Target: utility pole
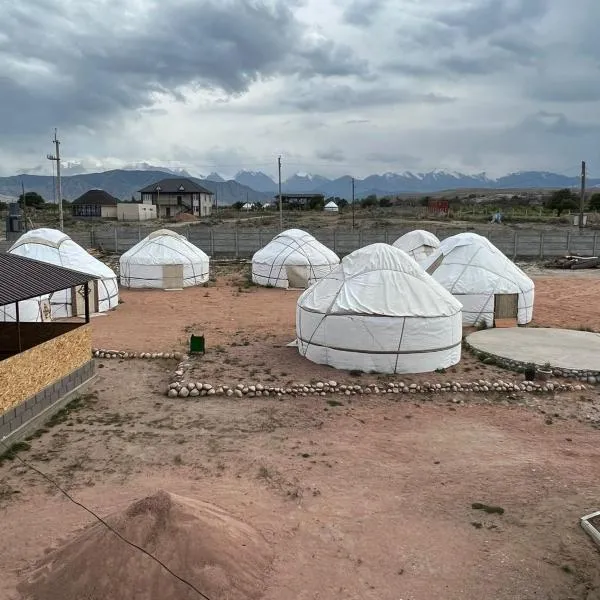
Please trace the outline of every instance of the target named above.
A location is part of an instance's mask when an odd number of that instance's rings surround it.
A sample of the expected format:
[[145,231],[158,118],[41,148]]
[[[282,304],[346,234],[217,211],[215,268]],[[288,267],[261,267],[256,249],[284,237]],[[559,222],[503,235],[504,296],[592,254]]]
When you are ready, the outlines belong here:
[[586,162],[582,160],[581,181],[580,209],[579,214],[579,229],[582,230],[584,226],[584,210],[585,200],[586,178]]
[[283,216],[282,203],[281,180],[281,155],[278,158],[278,191],[279,201],[280,223],[280,228],[283,232]]
[[25,231],[27,231],[27,221],[26,202],[26,198],[23,180],[21,179],[22,196],[23,204],[22,211],[23,217],[23,221],[25,225]]
[[57,190],[58,201],[59,211],[59,228],[62,232],[64,229],[63,209],[62,202],[62,188],[61,184],[60,161],[60,142],[57,137],[57,131],[55,127],[55,134],[53,142],[55,145],[55,155],[49,154],[47,156],[48,159],[56,162]]
[[355,209],[354,205],[355,201],[355,181],[353,176],[351,180],[352,186],[351,202],[352,208],[352,228],[354,231],[355,225]]

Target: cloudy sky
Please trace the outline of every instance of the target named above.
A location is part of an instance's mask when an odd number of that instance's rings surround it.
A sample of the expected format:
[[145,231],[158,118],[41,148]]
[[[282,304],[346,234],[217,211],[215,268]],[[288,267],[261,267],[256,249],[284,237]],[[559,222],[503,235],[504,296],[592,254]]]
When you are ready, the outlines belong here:
[[332,176],[351,174],[360,177],[373,172],[444,169],[500,175],[513,170],[550,170],[575,175],[583,158],[588,161],[590,173],[600,174],[600,1],[591,0],[0,0],[0,172],[4,175],[51,164],[43,157],[52,150],[53,127],[58,127],[64,159],[82,161],[86,167],[116,167],[135,162],[188,167],[196,174],[217,170],[228,176],[243,168],[275,174],[277,155],[282,154],[284,176],[300,170]]

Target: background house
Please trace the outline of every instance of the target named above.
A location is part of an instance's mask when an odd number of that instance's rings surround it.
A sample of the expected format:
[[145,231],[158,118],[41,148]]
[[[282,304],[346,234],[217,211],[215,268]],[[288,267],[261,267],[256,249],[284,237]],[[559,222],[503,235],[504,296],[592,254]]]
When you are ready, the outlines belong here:
[[117,209],[118,199],[103,190],[97,189],[89,190],[72,202],[72,216],[78,218],[117,218]]
[[119,221],[142,221],[156,219],[157,217],[157,206],[148,203],[128,202],[121,202],[117,207],[117,217]]
[[[318,193],[285,193],[281,195],[282,206],[292,209],[322,209],[325,203],[325,195]],[[278,205],[280,197],[276,196],[275,199],[276,204]]]
[[209,216],[212,212],[213,200],[213,193],[188,178],[166,178],[139,190],[143,204],[154,204],[157,208],[157,217],[162,218],[174,217],[182,213],[189,213],[201,217]]

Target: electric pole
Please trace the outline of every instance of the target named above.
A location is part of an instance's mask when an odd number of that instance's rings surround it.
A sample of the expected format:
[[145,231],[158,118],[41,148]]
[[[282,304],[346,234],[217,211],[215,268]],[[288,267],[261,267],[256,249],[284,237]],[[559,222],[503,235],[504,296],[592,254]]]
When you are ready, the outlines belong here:
[[278,158],[278,191],[279,201],[280,223],[280,228],[283,232],[283,216],[282,203],[281,180],[281,155]]
[[59,229],[63,232],[64,226],[62,198],[61,174],[60,172],[60,142],[57,137],[57,131],[55,127],[55,134],[53,142],[55,145],[55,155],[50,154],[46,155],[49,160],[56,162],[56,178],[57,186],[56,184],[59,210]]
[[355,209],[354,205],[355,201],[355,182],[354,177],[351,178],[352,188],[351,200],[352,210],[352,228],[354,231],[355,225]]
[[584,226],[584,214],[585,200],[586,178],[586,165],[585,161],[582,161],[581,180],[580,210],[579,213],[579,229],[582,230]]

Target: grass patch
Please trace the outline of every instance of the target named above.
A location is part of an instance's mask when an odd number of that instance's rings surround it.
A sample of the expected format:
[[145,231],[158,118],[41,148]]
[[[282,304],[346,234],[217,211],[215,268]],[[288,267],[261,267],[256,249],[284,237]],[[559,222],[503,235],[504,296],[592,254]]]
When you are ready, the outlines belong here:
[[475,510],[482,510],[489,514],[497,514],[501,515],[505,512],[503,508],[498,506],[489,505],[481,503],[475,502],[477,503],[472,503],[471,508]]
[[339,406],[343,406],[343,403],[339,401],[335,400],[328,400],[326,401],[328,405],[334,407]]
[[13,444],[4,451],[0,456],[0,466],[4,464],[7,461],[13,461],[16,457],[19,452],[24,451],[30,450],[31,446],[28,442],[22,441]]
[[95,401],[97,397],[95,393],[78,396],[53,415],[46,423],[46,428],[51,428],[66,421],[72,413],[86,406],[89,401]]

